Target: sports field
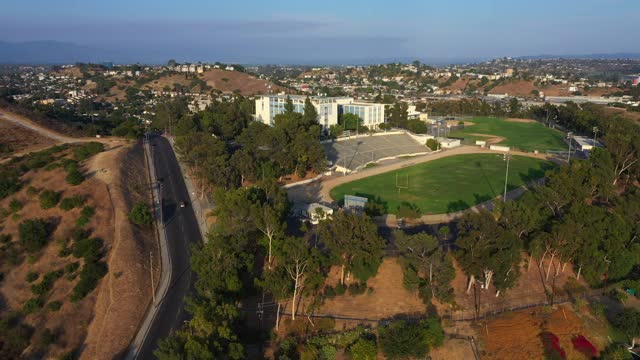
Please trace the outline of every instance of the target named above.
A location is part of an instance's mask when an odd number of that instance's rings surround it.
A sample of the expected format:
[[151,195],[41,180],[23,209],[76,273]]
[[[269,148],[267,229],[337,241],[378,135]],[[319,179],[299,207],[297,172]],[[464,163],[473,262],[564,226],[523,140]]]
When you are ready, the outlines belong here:
[[[379,200],[386,205],[388,213],[396,214],[399,205],[404,202],[416,205],[423,214],[438,214],[459,211],[491,199],[503,193],[506,167],[502,154],[470,154],[447,157],[358,180],[338,186],[330,191],[333,200],[342,200],[345,195],[356,195]],[[554,166],[551,162],[529,157],[513,156],[509,164],[508,190],[512,190],[526,183],[543,177],[546,170],[550,169]]]
[[493,137],[505,138],[499,144],[526,151],[532,151],[537,150],[543,152],[549,150],[565,150],[567,145],[562,141],[564,134],[557,130],[549,128],[539,122],[533,121],[529,122],[515,121],[503,118],[479,117],[472,117],[468,122],[475,123],[472,125],[468,125],[462,130],[452,130],[449,136],[474,140],[487,140]]

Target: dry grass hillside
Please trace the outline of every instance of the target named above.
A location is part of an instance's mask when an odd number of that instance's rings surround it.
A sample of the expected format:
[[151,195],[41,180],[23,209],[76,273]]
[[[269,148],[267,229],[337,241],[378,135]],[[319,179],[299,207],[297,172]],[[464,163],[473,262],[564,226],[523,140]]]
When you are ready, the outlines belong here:
[[39,150],[49,146],[53,145],[54,141],[35,132],[27,128],[0,118],[0,156],[22,154],[30,151]]
[[[65,145],[10,161],[5,169],[14,166],[21,169],[21,188],[0,200],[0,283],[0,319],[7,320],[16,328],[7,332],[0,331],[0,343],[17,340],[13,354],[0,349],[0,358],[14,358],[18,354],[27,358],[57,358],[72,353],[77,357],[91,359],[112,359],[122,354],[134,334],[150,299],[148,257],[149,251],[157,251],[151,228],[138,228],[129,223],[126,217],[131,204],[122,199],[146,200],[146,177],[140,151],[130,144],[116,145],[87,159],[77,158],[74,150],[85,145]],[[26,243],[23,229],[25,224],[41,218],[47,232],[35,238],[39,243],[34,247],[33,240]],[[77,185],[72,185],[66,180],[71,168],[76,166],[86,179]],[[51,198],[52,193],[57,201],[43,201]]]
[[530,96],[533,90],[538,90],[533,84],[532,82],[524,80],[519,80],[508,82],[502,85],[498,85],[489,91],[489,94],[509,94],[509,96]]

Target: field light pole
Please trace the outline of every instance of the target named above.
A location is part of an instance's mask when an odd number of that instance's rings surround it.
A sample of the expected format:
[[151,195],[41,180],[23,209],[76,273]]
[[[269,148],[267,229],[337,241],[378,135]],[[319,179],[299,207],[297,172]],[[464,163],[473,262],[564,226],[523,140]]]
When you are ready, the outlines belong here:
[[596,144],[597,134],[599,132],[599,128],[596,126],[594,126],[592,130],[593,130],[594,136],[593,141],[593,145],[595,148]]
[[571,154],[571,147],[572,137],[573,133],[572,132],[568,132],[567,135],[569,146],[569,150],[568,154],[567,161],[570,162]]
[[509,163],[512,156],[512,154],[510,153],[506,153],[504,154],[503,155],[503,160],[506,161],[506,171],[504,188],[503,203],[506,202],[507,190],[508,175],[509,169]]

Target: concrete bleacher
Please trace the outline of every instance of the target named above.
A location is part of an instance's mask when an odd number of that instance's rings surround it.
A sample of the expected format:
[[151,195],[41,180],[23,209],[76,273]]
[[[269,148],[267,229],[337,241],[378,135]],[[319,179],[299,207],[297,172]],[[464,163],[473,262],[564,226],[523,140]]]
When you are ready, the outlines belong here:
[[366,164],[381,159],[394,157],[411,154],[424,153],[430,151],[427,147],[406,134],[389,134],[391,135],[371,136],[367,136],[346,140],[332,142],[323,144],[324,145],[328,160],[337,165],[353,171],[362,167]]

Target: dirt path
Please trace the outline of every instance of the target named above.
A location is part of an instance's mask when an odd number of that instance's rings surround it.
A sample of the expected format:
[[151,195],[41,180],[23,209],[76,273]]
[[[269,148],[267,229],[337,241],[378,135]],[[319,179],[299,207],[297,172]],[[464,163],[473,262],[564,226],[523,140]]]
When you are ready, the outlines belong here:
[[[467,154],[495,154],[500,153],[488,149],[475,146],[462,146],[453,149],[429,154],[412,158],[399,162],[387,165],[381,165],[346,176],[341,176],[337,175],[324,178],[318,181],[305,185],[298,186],[287,189],[290,200],[304,202],[332,202],[333,200],[330,195],[331,190],[337,186],[356,180],[396,170],[404,167],[423,163],[451,156]],[[510,151],[515,155],[524,156],[542,159],[547,159],[546,155],[529,153],[517,151]]]
[[494,144],[499,143],[505,140],[506,138],[499,136],[489,134],[477,133],[470,133],[469,135],[480,137],[484,137],[488,139],[485,140],[487,144]]
[[78,138],[70,137],[48,129],[37,123],[22,116],[0,109],[0,119],[6,120],[16,124],[20,125],[38,133],[39,134],[61,143],[72,143],[94,141],[100,142],[107,144],[121,143],[124,139],[108,137],[110,138],[100,138],[84,137]]

